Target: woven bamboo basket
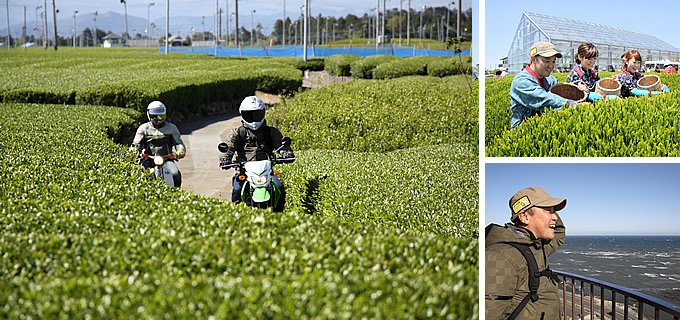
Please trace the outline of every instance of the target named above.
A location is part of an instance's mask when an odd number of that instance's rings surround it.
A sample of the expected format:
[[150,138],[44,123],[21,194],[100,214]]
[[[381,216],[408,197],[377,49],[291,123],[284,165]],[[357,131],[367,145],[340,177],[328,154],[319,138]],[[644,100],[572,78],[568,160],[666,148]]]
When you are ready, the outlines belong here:
[[576,85],[569,83],[564,83],[562,84],[558,84],[550,88],[550,92],[558,95],[564,98],[576,101],[576,102],[580,102],[584,101],[587,97],[586,93],[580,90]]
[[663,85],[660,79],[657,75],[647,75],[637,81],[637,86],[641,89],[652,91],[663,91]]
[[608,78],[599,80],[596,84],[596,92],[606,96],[607,95],[612,95],[621,96],[621,84],[617,80]]

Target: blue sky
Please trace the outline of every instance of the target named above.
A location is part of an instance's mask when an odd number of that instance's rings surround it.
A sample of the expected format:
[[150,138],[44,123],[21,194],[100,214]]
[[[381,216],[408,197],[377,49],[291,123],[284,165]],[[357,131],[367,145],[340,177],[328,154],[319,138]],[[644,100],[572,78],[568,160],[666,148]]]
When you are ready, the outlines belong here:
[[588,163],[486,163],[485,225],[492,223],[503,224],[509,221],[510,215],[508,201],[514,193],[525,187],[532,186],[543,187],[551,196],[567,198],[567,205],[560,213],[566,225],[568,235],[680,235],[680,164],[661,163],[608,163],[604,164]]
[[507,55],[508,51],[521,16],[523,12],[531,12],[597,23],[615,27],[619,27],[653,35],[662,40],[680,49],[680,34],[677,21],[680,17],[680,1],[674,0],[657,0],[649,3],[629,0],[582,0],[562,1],[486,0],[485,5],[486,36],[485,47],[485,65],[492,68],[499,63],[499,59]]

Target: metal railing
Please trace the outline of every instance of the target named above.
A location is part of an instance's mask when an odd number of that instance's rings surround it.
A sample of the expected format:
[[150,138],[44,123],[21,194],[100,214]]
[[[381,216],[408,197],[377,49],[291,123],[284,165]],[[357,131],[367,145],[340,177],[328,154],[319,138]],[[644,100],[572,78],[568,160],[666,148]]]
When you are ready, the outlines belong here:
[[552,270],[562,281],[559,285],[562,296],[562,307],[563,319],[587,319],[591,320],[598,319],[612,319],[665,320],[680,320],[680,307],[654,297],[634,291],[628,288],[576,274],[560,271]]

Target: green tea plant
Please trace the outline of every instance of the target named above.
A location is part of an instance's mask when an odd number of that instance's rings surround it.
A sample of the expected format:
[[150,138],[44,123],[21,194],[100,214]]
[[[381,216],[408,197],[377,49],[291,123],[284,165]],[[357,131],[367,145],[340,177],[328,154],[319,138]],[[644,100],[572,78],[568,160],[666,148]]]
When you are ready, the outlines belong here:
[[329,74],[337,76],[350,76],[351,64],[356,61],[362,59],[362,57],[357,55],[349,54],[341,54],[337,55],[334,55],[330,57],[326,58],[324,68]]
[[[1,104],[0,124],[0,207],[0,318],[277,318],[478,318],[478,243],[464,227],[475,225],[476,153],[469,146],[445,145],[403,150],[381,156],[364,155],[358,164],[386,177],[394,173],[382,163],[394,165],[402,158],[414,163],[404,168],[405,175],[431,179],[451,166],[458,175],[451,183],[437,182],[438,194],[427,204],[428,193],[406,196],[415,190],[400,191],[404,202],[388,207],[396,212],[383,218],[377,211],[367,211],[366,217],[346,210],[353,198],[332,196],[328,193],[351,187],[352,180],[345,182],[340,171],[334,172],[329,184],[319,181],[319,192],[301,187],[291,189],[292,204],[287,212],[277,215],[171,189],[149,172],[132,165],[132,157],[125,146],[114,144],[109,135],[120,135],[139,115],[133,110],[95,106]],[[335,163],[339,170],[344,153],[301,151],[305,159],[288,166],[283,178],[301,182],[319,175],[323,161]],[[431,207],[442,204],[441,212],[414,211],[414,217],[408,216],[407,201]],[[330,204],[303,201],[307,194],[342,205],[343,210],[334,210]],[[443,194],[466,208],[451,208],[436,200]],[[379,182],[361,185],[376,193],[383,193]],[[364,201],[360,208],[374,208],[379,198],[372,198],[374,202]],[[393,177],[388,183],[406,185]],[[383,200],[398,200],[396,194]]]
[[372,72],[375,67],[380,64],[398,59],[399,58],[394,56],[388,55],[376,55],[372,56],[369,56],[353,62],[350,67],[350,72],[352,77],[356,78],[365,79],[373,79]]
[[96,104],[131,108],[141,110],[152,100],[162,99],[170,106],[175,118],[191,118],[202,115],[216,102],[231,103],[259,90],[275,93],[286,93],[295,92],[302,86],[302,72],[284,59],[238,58],[219,58],[197,55],[192,58],[185,55],[172,55],[168,57],[160,55],[146,55],[123,52],[116,54],[103,52],[80,55],[62,54],[51,56],[33,51],[26,54],[22,52],[5,53],[1,65],[4,71],[0,76],[0,97],[6,102],[20,102],[74,104]]
[[441,78],[412,76],[386,81],[358,80],[303,93],[297,96],[293,102],[284,102],[281,106],[270,110],[268,120],[293,138],[296,149],[332,149],[353,151],[382,152],[413,147],[461,142],[476,144],[478,137],[477,131],[478,113],[476,104],[477,98],[467,87],[465,76],[460,76]]
[[[605,102],[601,101],[568,109],[545,113],[537,117],[533,117],[512,131],[508,131],[510,114],[508,93],[511,79],[505,79],[491,83],[487,86],[486,107],[486,155],[491,156],[561,156],[565,157],[584,156],[617,156],[621,157],[674,156],[678,155],[676,137],[679,133],[677,129],[678,114],[680,107],[678,100],[680,93],[675,90],[674,83],[679,83],[677,75],[660,75],[663,82],[669,82],[671,92],[664,95],[638,98],[634,97]],[[500,101],[507,99],[507,104]]]

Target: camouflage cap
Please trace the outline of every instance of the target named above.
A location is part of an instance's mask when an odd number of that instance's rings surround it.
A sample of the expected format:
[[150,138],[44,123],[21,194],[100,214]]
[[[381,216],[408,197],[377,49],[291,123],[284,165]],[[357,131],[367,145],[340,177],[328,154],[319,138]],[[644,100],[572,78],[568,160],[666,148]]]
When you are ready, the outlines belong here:
[[538,55],[549,58],[554,56],[558,58],[562,58],[562,55],[551,42],[538,42],[533,45],[530,50],[530,57],[534,57],[534,56]]
[[566,199],[562,198],[553,198],[541,188],[535,187],[529,187],[521,190],[516,193],[510,198],[509,203],[513,220],[516,218],[518,213],[522,211],[527,210],[532,207],[552,208],[556,211],[562,210],[566,205]]

